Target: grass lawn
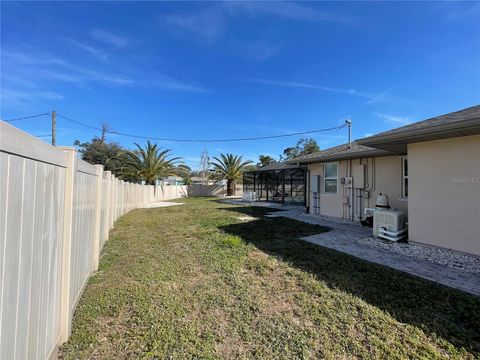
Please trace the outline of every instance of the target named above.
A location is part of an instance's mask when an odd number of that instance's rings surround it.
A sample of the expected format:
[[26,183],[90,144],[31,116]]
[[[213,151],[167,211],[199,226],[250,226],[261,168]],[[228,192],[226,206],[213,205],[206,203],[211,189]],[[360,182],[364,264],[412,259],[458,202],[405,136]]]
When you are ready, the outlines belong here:
[[410,358],[480,358],[480,299],[324,248],[300,241],[299,237],[318,233],[329,229],[284,218],[265,218],[265,213],[273,210],[263,208],[222,204],[212,199],[183,199],[186,205],[167,208],[135,210],[118,220],[102,253],[100,269],[90,280],[74,316],[72,337],[60,350],[60,356],[68,359],[87,358],[119,359],[124,358],[164,359],[209,358],[260,358],[264,359],[325,358],[377,358],[381,359]]

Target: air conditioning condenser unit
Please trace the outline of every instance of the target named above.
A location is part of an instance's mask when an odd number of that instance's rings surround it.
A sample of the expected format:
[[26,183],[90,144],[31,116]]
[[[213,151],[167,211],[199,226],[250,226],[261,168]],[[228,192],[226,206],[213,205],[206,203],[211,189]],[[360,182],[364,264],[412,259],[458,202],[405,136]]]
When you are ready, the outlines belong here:
[[392,241],[398,241],[407,237],[406,218],[406,214],[400,211],[386,210],[382,210],[376,209],[374,212],[373,231],[373,235]]

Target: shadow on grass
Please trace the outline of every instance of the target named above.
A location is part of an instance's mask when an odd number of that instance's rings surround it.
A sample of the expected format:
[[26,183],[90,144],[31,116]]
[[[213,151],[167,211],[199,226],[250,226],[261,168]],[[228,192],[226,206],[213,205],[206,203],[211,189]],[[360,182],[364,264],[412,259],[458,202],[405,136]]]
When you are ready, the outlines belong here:
[[260,219],[254,221],[223,226],[221,230],[240,237],[246,242],[254,244],[257,248],[287,262],[293,266],[316,275],[317,279],[326,283],[329,287],[350,293],[387,312],[399,321],[413,325],[432,335],[440,336],[455,346],[463,348],[477,356],[480,352],[480,299],[471,295],[447,288],[425,280],[418,278],[329,249],[303,241],[297,240],[301,237],[320,233],[329,230],[323,227],[309,224],[286,218],[265,218],[264,215],[275,210],[261,207],[230,207],[221,209],[246,214]]

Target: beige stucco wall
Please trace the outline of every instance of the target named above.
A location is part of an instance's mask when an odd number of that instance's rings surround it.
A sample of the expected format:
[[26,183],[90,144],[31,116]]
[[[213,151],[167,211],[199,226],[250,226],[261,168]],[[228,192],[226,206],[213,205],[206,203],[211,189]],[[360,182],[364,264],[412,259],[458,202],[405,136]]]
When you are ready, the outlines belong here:
[[409,240],[452,249],[468,253],[480,255],[480,135],[470,136],[412,144],[408,145],[409,173]]
[[[368,197],[363,200],[363,208],[368,207],[374,207],[376,198],[380,193],[385,194],[389,197],[390,206],[395,209],[404,211],[408,211],[408,200],[401,197],[401,177],[402,165],[400,156],[389,156],[383,157],[357,159],[338,161],[338,194],[325,194],[323,187],[323,163],[317,163],[309,164],[310,175],[321,175],[320,210],[321,215],[343,218],[348,218],[351,213],[348,209],[348,205],[344,205],[345,197],[349,197],[348,202],[352,204],[350,191],[344,188],[340,182],[340,178],[350,176],[350,168],[361,163],[365,165],[365,188],[362,194],[368,193]],[[354,206],[358,205],[359,198],[356,196],[353,203]],[[309,206],[311,202],[311,194],[309,191],[308,202]],[[310,212],[314,211],[310,205]]]

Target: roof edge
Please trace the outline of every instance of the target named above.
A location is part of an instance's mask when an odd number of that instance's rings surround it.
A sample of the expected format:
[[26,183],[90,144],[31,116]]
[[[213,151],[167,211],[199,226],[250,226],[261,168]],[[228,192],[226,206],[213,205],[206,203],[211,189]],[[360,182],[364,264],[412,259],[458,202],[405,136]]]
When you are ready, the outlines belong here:
[[392,156],[397,155],[389,151],[378,149],[374,149],[370,150],[356,153],[338,154],[334,154],[325,156],[321,156],[316,158],[312,158],[300,160],[292,160],[288,163],[297,163],[301,164],[316,163],[320,163],[340,160],[355,159],[370,157],[375,157]]
[[[480,134],[480,117],[470,119],[460,122],[454,122],[436,125],[425,128],[415,129],[409,129],[399,130],[392,134],[380,134],[355,140],[358,144],[368,146],[375,147],[375,144],[382,143],[389,141],[395,140],[415,142],[415,138],[426,135],[437,136],[444,136],[446,138],[454,132],[478,129]],[[450,136],[454,138],[458,136]]]

